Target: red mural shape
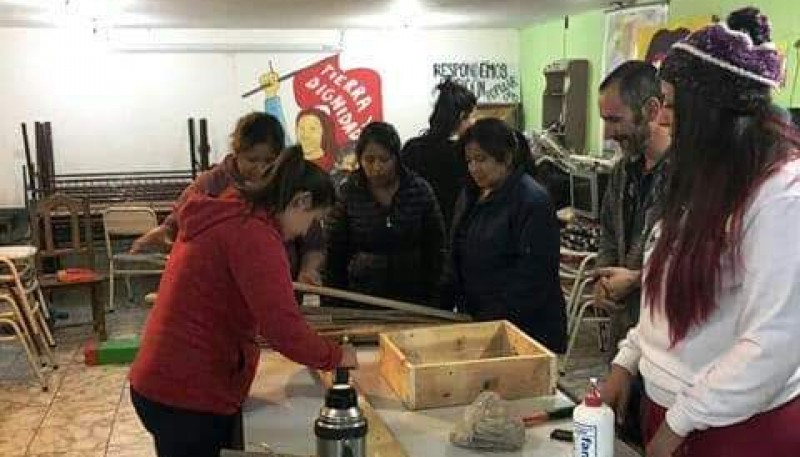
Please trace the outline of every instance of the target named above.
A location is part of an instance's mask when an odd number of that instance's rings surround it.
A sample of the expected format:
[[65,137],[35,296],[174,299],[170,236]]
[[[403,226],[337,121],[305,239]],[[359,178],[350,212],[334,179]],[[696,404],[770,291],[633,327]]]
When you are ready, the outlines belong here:
[[381,82],[379,74],[372,69],[360,68],[342,70],[339,63],[339,55],[334,55],[300,71],[293,77],[293,86],[295,98],[300,110],[311,108],[320,108],[329,115],[335,131],[335,143],[340,147],[348,142],[357,140],[363,127],[371,122],[383,120]]

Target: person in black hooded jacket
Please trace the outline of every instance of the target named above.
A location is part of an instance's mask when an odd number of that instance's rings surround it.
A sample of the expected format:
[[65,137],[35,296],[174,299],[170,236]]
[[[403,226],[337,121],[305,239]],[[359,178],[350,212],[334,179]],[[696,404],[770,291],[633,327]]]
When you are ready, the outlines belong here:
[[429,121],[429,129],[420,136],[410,139],[403,148],[401,155],[404,165],[417,173],[431,184],[443,214],[446,229],[449,230],[456,201],[464,185],[467,173],[466,166],[458,148],[458,138],[473,122],[477,100],[476,96],[465,87],[448,79],[439,84],[436,88],[439,94]]
[[355,150],[359,168],[343,182],[339,191],[339,200],[325,222],[327,245],[325,285],[425,305],[438,305],[438,289],[442,263],[445,233],[441,212],[431,186],[421,177],[403,166],[399,159],[401,143],[395,128],[387,123],[375,122],[368,125],[360,135]]
[[507,319],[529,335],[555,352],[563,352],[566,347],[566,308],[559,282],[559,227],[554,209],[546,190],[526,172],[514,132],[503,121],[496,119],[481,119],[465,132],[461,140],[470,176],[456,206],[453,224],[450,258],[444,275],[441,306],[469,313],[478,321]]

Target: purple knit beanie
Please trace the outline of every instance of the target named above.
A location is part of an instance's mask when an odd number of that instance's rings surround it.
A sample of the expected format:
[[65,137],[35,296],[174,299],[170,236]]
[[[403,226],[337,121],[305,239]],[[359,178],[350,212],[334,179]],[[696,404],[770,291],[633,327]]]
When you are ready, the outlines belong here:
[[693,33],[684,40],[673,45],[661,67],[660,76],[663,80],[703,97],[720,106],[736,110],[751,111],[762,109],[769,105],[771,89],[779,87],[784,75],[784,60],[771,41],[769,19],[756,8],[749,7],[732,12],[725,23],[710,25]]

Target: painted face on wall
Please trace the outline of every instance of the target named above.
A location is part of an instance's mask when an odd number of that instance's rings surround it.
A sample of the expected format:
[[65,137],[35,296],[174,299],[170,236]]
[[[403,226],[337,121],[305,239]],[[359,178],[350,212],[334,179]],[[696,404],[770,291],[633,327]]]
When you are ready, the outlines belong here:
[[323,127],[321,122],[316,116],[310,115],[304,115],[298,119],[296,127],[298,140],[303,150],[309,152],[318,151],[322,149]]

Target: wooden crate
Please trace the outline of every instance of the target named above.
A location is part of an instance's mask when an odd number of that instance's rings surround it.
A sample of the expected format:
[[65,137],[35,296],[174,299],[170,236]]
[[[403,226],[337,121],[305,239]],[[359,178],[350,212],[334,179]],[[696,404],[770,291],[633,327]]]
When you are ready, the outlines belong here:
[[385,333],[380,334],[379,347],[380,373],[409,410],[469,404],[484,390],[493,390],[508,400],[554,394],[558,375],[556,356],[544,346],[526,335],[508,321],[493,321],[481,323],[448,325]]

